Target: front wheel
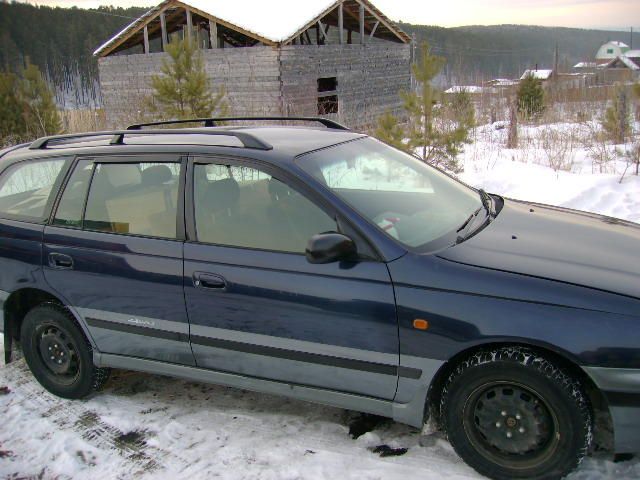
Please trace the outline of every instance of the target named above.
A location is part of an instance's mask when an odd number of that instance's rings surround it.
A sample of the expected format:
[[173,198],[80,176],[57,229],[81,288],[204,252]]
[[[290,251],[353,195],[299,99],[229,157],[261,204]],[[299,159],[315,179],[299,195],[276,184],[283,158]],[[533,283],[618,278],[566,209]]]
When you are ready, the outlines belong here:
[[91,346],[69,311],[63,307],[52,303],[46,303],[29,310],[22,323],[20,339],[25,359],[31,371],[40,384],[53,394],[64,398],[75,399],[82,398],[101,387],[106,381],[109,375],[109,369],[95,367],[93,363]]
[[579,382],[552,362],[528,349],[512,347],[480,352],[460,364],[448,378],[442,397],[441,411],[448,437],[457,453],[471,466],[479,472],[493,479],[560,479],[577,466],[588,450],[592,435],[592,417],[589,402]]

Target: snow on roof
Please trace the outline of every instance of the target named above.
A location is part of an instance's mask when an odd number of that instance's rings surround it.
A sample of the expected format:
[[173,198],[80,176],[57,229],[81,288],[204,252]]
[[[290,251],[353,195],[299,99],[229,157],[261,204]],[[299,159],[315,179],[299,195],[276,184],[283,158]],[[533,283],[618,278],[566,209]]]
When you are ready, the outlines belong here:
[[503,78],[496,78],[498,79],[493,79],[485,82],[486,85],[500,87],[506,87],[516,85],[520,82],[517,80],[515,80]]
[[275,42],[280,42],[286,40],[309,22],[327,10],[335,4],[337,0],[265,0],[258,2],[250,0],[235,0],[231,1],[213,0],[187,0],[185,3],[210,15],[217,17]]
[[630,50],[624,53],[624,57],[625,56],[629,58],[639,58],[640,56],[640,50],[638,49],[634,50]]
[[609,67],[618,61],[622,62],[625,66],[631,70],[640,70],[640,66],[639,66],[632,60],[626,56],[622,55],[615,58],[605,65],[605,67]]
[[595,62],[580,62],[573,66],[575,67],[572,67],[578,69],[583,68],[595,68],[597,67],[597,63]]
[[526,70],[523,74],[520,79],[523,80],[529,76],[532,76],[537,79],[542,80],[547,80],[553,75],[553,70],[545,69],[540,69],[538,70]]
[[[188,0],[182,1],[164,0],[127,26],[95,50],[93,54],[98,55],[106,48],[116,43],[130,31],[143,24],[151,17],[155,17],[160,11],[168,6],[175,5],[189,6],[205,14],[233,25],[252,34],[260,39],[275,43],[287,41],[296,33],[315,19],[330,11],[337,6],[340,0],[264,0],[257,2],[253,0],[234,0],[230,1],[216,0]],[[410,38],[389,19],[394,32],[408,43]],[[368,0],[362,0],[365,5],[384,19],[389,20]]]
[[607,43],[610,44],[617,46],[621,48],[629,48],[629,46],[623,42],[619,41],[611,41]]
[[460,93],[464,92],[469,93],[482,93],[484,90],[484,88],[479,86],[452,86],[452,87],[446,90],[445,93]]

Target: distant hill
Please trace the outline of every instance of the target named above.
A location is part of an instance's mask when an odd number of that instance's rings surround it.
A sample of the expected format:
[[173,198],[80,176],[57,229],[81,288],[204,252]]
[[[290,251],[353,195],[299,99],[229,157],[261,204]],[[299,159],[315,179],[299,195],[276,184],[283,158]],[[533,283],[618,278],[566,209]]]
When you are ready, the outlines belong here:
[[[526,68],[553,68],[556,43],[559,51],[559,66],[561,71],[569,71],[573,65],[581,61],[592,60],[598,48],[604,43],[610,40],[620,40],[630,44],[630,32],[609,31],[556,27],[526,26],[520,25],[470,26],[450,28],[407,24],[400,25],[408,34],[415,34],[418,43],[427,40],[434,52],[447,58],[445,74],[441,80],[444,84],[473,84],[493,78],[518,78]],[[640,49],[640,33],[634,33],[633,45]]]
[[[58,102],[63,107],[85,106],[100,103],[100,98],[97,77],[97,63],[91,54],[98,46],[144,12],[145,8],[126,8],[104,7],[89,10],[74,8],[69,9],[35,6],[23,3],[10,3],[0,0],[0,69],[16,71],[29,59],[43,70],[56,89]],[[401,27],[410,34],[415,34],[418,41],[429,40],[434,52],[447,57],[447,66],[439,82],[444,86],[455,84],[471,84],[497,77],[518,77],[525,68],[531,68],[538,64],[540,68],[553,66],[554,50],[557,42],[559,48],[560,66],[565,70],[579,61],[592,59],[598,47],[609,39],[629,42],[629,33],[609,31],[512,25],[446,28],[402,23]],[[634,34],[633,44],[640,48],[640,34]]]
[[89,105],[100,101],[97,82],[97,63],[91,53],[103,42],[144,12],[145,8],[127,8],[102,7],[96,10],[89,10],[74,8],[66,9],[31,5],[23,3],[11,3],[0,1],[0,69],[15,71],[24,65],[26,57],[41,68],[46,74],[50,82],[55,85],[58,103],[68,107]]

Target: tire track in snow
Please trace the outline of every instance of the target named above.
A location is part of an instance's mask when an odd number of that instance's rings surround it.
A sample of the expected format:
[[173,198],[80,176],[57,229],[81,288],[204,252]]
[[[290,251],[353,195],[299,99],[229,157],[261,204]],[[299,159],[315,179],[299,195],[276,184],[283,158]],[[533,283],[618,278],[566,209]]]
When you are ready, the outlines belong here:
[[86,441],[94,447],[103,450],[116,450],[130,465],[130,474],[137,475],[148,473],[167,471],[171,464],[171,470],[181,471],[189,467],[189,462],[177,454],[146,443],[147,431],[141,430],[126,432],[105,422],[94,412],[86,407],[81,401],[67,400],[54,396],[41,387],[33,377],[24,360],[24,358],[2,367],[2,376],[6,382],[17,404],[21,404],[45,418],[61,429],[76,431]]
[[[125,476],[132,475],[137,476],[171,474],[181,478],[187,473],[193,462],[171,451],[147,444],[145,438],[146,430],[137,430],[126,432],[103,421],[97,413],[88,408],[80,401],[61,399],[51,394],[41,387],[33,377],[24,360],[24,358],[2,368],[1,376],[15,397],[14,401],[39,414],[53,423],[57,428],[75,431],[92,446],[101,450],[116,451],[128,464],[127,472],[122,472]],[[370,466],[378,465],[382,468],[389,467],[412,475],[421,470],[427,473],[433,468],[433,464],[425,465],[423,458],[408,456],[382,458],[368,451],[369,445],[362,442],[354,445],[356,441],[348,438],[346,430],[344,442],[335,442],[335,439],[305,430],[300,440],[305,449],[344,459],[345,463],[353,462],[354,448]],[[250,429],[263,438],[273,437],[274,425],[264,418],[257,417],[237,409],[230,409],[223,411],[208,410],[207,415],[212,424],[228,424],[232,422],[236,426],[246,430]],[[430,447],[430,459],[437,464],[439,458],[445,463],[451,462],[451,455],[438,446]],[[407,445],[411,449],[420,449],[423,447]],[[96,395],[113,395],[110,393],[97,393]]]

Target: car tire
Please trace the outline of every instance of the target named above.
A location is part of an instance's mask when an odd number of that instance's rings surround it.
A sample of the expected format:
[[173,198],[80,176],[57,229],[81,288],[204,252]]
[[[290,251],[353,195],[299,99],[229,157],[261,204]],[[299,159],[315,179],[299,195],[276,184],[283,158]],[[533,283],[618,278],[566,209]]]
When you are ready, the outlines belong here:
[[559,479],[574,470],[589,450],[592,438],[592,414],[589,400],[580,383],[568,373],[550,360],[527,348],[506,347],[478,352],[457,366],[446,381],[441,400],[441,415],[448,438],[455,450],[462,459],[480,473],[493,479]]
[[43,387],[53,394],[63,398],[74,399],[83,398],[102,387],[109,377],[110,370],[106,368],[98,368],[93,363],[91,346],[69,310],[55,303],[46,303],[29,310],[22,323],[20,336],[22,349],[26,362],[34,376]]

